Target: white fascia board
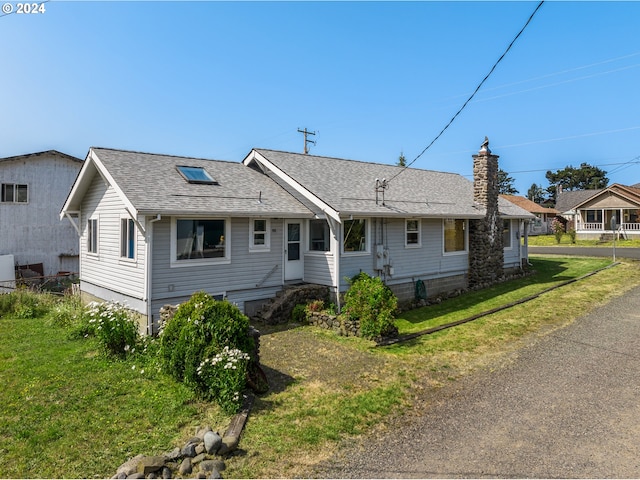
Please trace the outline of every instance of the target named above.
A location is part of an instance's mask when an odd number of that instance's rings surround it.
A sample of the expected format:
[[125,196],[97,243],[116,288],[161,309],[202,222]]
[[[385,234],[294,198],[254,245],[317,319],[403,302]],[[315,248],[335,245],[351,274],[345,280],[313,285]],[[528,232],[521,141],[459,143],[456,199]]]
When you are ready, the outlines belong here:
[[86,158],[67,198],[61,210],[60,215],[61,220],[66,216],[67,212],[71,213],[76,211],[75,209],[71,210],[71,205],[77,195],[79,190],[83,187],[86,182],[90,182],[95,172],[95,167],[92,161],[89,153]]
[[303,196],[330,217],[341,223],[339,212],[321,200],[314,194],[294,180],[284,172],[271,163],[268,159],[253,149],[252,151],[242,163],[247,167],[251,161],[256,160],[276,175],[297,192]]

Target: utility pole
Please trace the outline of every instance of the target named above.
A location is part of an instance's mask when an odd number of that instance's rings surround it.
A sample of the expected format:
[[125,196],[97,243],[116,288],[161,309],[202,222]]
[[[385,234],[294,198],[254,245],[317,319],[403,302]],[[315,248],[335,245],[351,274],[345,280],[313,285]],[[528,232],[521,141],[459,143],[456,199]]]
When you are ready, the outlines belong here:
[[316,144],[316,141],[312,140],[310,140],[306,137],[309,135],[316,135],[316,132],[309,132],[305,126],[304,130],[298,129],[297,131],[304,134],[304,154],[308,154],[308,144],[311,143],[314,145]]

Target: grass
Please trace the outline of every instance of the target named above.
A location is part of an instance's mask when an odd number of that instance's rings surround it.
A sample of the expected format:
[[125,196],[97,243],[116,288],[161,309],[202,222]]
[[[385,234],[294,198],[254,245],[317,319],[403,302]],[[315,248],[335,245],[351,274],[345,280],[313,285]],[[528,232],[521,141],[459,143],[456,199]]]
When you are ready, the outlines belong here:
[[[397,415],[411,410],[414,396],[446,384],[459,376],[491,363],[520,344],[570,323],[581,314],[640,283],[640,264],[625,260],[618,265],[573,284],[549,292],[525,304],[456,327],[390,347],[376,348],[373,342],[357,338],[336,337],[333,333],[309,326],[263,330],[260,355],[272,389],[257,399],[241,438],[241,454],[228,459],[224,477],[310,477],[314,465],[330,456],[344,442],[384,428]],[[105,358],[95,339],[69,339],[68,329],[52,325],[49,316],[25,319],[0,316],[0,379],[4,388],[0,392],[0,471],[5,478],[54,477],[77,478],[110,477],[121,463],[138,453],[159,454],[178,446],[198,425],[226,426],[228,420],[215,405],[198,402],[187,389],[149,367],[153,363],[140,357],[116,361]],[[608,259],[531,256],[537,274],[402,314],[397,322],[402,332],[416,331],[492,308],[610,264]]]
[[[613,241],[587,240],[577,240],[572,244],[569,234],[564,234],[561,239],[560,243],[557,242],[554,235],[544,235],[528,236],[528,246],[555,246],[559,245],[564,246],[570,246],[585,247],[594,246],[609,247],[613,246]],[[615,241],[615,247],[629,247],[640,248],[640,239],[621,239]]]

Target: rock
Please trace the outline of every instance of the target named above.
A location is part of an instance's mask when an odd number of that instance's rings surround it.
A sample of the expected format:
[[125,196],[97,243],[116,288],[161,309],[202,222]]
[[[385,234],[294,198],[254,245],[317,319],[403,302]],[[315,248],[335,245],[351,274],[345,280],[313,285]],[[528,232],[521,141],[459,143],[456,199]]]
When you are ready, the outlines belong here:
[[185,475],[191,474],[192,470],[191,458],[187,457],[182,462],[179,467],[178,472],[179,474],[184,476]]
[[192,458],[192,464],[194,465],[198,463],[199,463],[205,459],[205,453],[202,453]]
[[205,447],[203,443],[200,443],[196,445],[196,451],[195,449],[196,455],[197,455],[201,454],[205,452]]
[[208,454],[215,454],[219,449],[222,444],[222,438],[215,432],[209,431],[204,434],[204,443],[205,449]]
[[131,475],[137,471],[137,466],[140,459],[145,456],[141,454],[132,458],[126,462],[121,465],[116,471],[116,475],[123,473],[127,476]]
[[156,472],[164,467],[165,460],[165,456],[146,456],[139,460],[137,467],[137,472],[142,474],[145,476],[153,472]]
[[212,479],[221,479],[222,477],[219,471],[218,471],[214,469],[208,476],[207,478]]
[[220,472],[225,470],[226,466],[224,462],[220,460],[206,460],[200,463],[200,470],[206,473],[211,473],[214,469]]
[[199,428],[196,433],[196,436],[202,441],[207,432],[212,431],[211,427],[210,426],[206,426],[206,427]]
[[155,473],[156,472],[152,472],[148,474],[146,478],[148,479],[155,480],[157,477]]
[[172,451],[165,454],[165,457],[169,462],[177,460],[182,457],[181,453],[181,449],[177,447],[172,450]]
[[112,479],[118,479],[123,480],[121,479],[125,479],[129,476],[124,472],[119,472],[121,473],[117,473],[114,477],[113,475]]
[[192,443],[188,443],[182,448],[181,452],[182,456],[187,457],[192,457],[196,456],[196,444]]
[[206,474],[203,473],[203,472],[199,472],[197,473],[195,478],[200,479],[204,479],[206,478]]
[[127,479],[144,479],[145,477],[145,475],[141,473],[136,472],[131,475],[128,476]]
[[203,438],[202,438],[198,436],[193,436],[195,437],[190,437],[185,443],[185,444],[194,443],[192,444],[197,444],[203,441]]
[[162,470],[162,478],[165,479],[170,479],[172,478],[172,474],[171,469],[165,466]]

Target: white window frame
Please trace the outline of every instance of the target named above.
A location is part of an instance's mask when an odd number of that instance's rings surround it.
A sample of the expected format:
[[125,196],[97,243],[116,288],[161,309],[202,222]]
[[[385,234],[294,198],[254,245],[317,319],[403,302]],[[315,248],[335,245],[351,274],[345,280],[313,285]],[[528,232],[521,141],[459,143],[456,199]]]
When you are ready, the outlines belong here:
[[[137,239],[137,228],[132,218],[127,215],[120,216],[120,259],[124,261],[136,261]],[[131,240],[133,240],[133,244],[131,246]]]
[[[467,254],[469,246],[468,233],[468,219],[451,218],[449,219],[445,218],[442,222],[443,255],[446,256]],[[453,220],[455,224],[458,220],[463,222],[464,242],[464,250],[449,251],[451,252],[446,251],[446,222]]]
[[[171,222],[170,255],[170,268],[177,268],[195,266],[231,264],[231,219],[227,217],[214,217],[192,216],[180,216],[178,217],[172,217]],[[224,244],[225,248],[225,253],[223,257],[211,258],[200,258],[182,259],[178,260],[176,251],[177,247],[177,220],[221,220],[225,222],[224,226],[225,232],[224,236],[225,240]]]
[[[270,251],[270,231],[271,233],[270,219],[264,218],[250,218],[249,223],[249,252],[261,252]],[[255,229],[255,225],[256,221],[265,221],[265,231]],[[264,234],[264,244],[256,243],[256,234]]]
[[[364,255],[370,254],[370,230],[371,222],[366,218],[354,218],[352,219],[344,220],[342,224],[342,240],[341,242],[342,254],[351,256]],[[346,251],[345,248],[345,236],[347,232],[347,228],[346,223],[352,221],[365,221],[364,230],[365,239],[364,250]]]
[[[305,253],[315,254],[320,255],[324,255],[332,252],[332,237],[330,228],[328,223],[326,219],[315,219],[313,220],[309,220],[306,222],[307,240],[306,248],[304,250]],[[322,239],[328,248],[324,250],[313,249],[312,247],[315,240],[312,237],[311,227],[313,222],[323,222],[323,233],[326,233],[327,237]]]
[[[421,239],[421,233],[422,229],[421,224],[421,219],[405,219],[405,248],[419,248],[422,246]],[[417,243],[409,243],[409,233],[417,233]],[[417,222],[417,230],[409,230],[408,225],[409,227],[409,222]]]
[[[10,201],[6,200],[6,195],[4,201],[0,197],[1,203],[8,204],[29,204],[29,188],[27,184],[10,183],[8,182],[0,184],[1,193],[5,193],[9,187],[11,190],[11,195],[12,199]],[[21,186],[26,189],[26,198],[23,202],[18,200],[18,192]]]
[[[502,231],[503,239],[503,249],[508,250],[513,250],[513,237],[512,239],[513,231],[513,226],[512,228],[513,223],[511,219],[503,219],[503,233]],[[505,235],[509,240],[508,246],[505,242]]]
[[[99,253],[99,236],[100,230],[99,221],[99,217],[95,216],[91,216],[87,221],[87,237],[86,242],[87,254],[97,256]],[[95,237],[95,241],[92,241],[92,237]]]

